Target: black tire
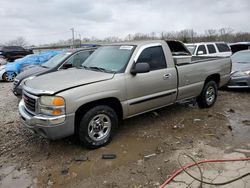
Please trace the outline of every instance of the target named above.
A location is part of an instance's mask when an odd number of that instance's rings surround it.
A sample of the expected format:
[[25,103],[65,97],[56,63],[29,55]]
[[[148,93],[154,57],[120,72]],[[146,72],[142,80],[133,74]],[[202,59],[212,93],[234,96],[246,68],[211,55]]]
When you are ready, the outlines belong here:
[[[108,106],[104,105],[100,105],[92,108],[87,111],[83,116],[80,122],[77,133],[79,138],[80,142],[88,148],[91,149],[95,149],[103,146],[108,144],[111,140],[118,125],[118,119],[117,115],[113,109]],[[108,121],[111,124],[109,128],[103,128],[103,130],[98,130],[102,128],[100,127],[105,127],[104,124],[109,125]],[[101,135],[100,131],[104,133],[103,138],[101,136],[98,140],[98,136]],[[103,119],[102,123],[98,124],[98,116],[100,121],[103,117]],[[106,130],[107,132],[104,131]]]
[[9,82],[13,82],[16,76],[16,73],[12,72],[5,72],[2,77],[4,81]]
[[218,87],[216,82],[212,80],[207,82],[206,82],[200,95],[200,96],[197,97],[197,102],[199,107],[202,108],[208,108],[213,106],[216,101],[218,93]]

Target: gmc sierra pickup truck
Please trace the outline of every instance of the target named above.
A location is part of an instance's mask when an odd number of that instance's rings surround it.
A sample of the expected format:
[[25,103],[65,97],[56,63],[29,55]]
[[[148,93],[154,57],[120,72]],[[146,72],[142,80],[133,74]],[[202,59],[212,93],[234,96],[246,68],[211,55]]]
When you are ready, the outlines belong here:
[[107,45],[99,48],[84,62],[80,68],[74,68],[51,73],[37,77],[24,83],[23,90],[23,97],[19,104],[19,112],[23,123],[32,131],[50,139],[56,139],[75,134],[84,145],[89,148],[97,148],[109,143],[120,120],[124,119],[178,102],[189,99],[197,99],[198,105],[202,108],[207,108],[213,106],[217,97],[217,89],[228,82],[231,70],[231,62],[230,58],[215,58],[192,60],[191,54],[181,42],[175,41],[152,40],[148,41],[129,42]]

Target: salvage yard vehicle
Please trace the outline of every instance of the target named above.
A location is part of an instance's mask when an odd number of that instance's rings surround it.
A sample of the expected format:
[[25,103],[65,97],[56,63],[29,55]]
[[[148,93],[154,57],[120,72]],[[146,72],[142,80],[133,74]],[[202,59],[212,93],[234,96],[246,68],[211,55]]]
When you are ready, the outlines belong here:
[[3,80],[7,82],[11,82],[14,81],[15,77],[22,71],[23,71],[26,66],[37,65],[42,64],[48,61],[49,59],[58,54],[62,52],[61,51],[55,50],[51,50],[43,52],[36,54],[28,55],[23,58],[18,59],[11,63],[7,63],[6,65],[0,66],[0,80]]
[[184,100],[196,98],[199,106],[202,108],[212,107],[217,99],[217,89],[228,82],[231,70],[231,62],[230,58],[212,58],[192,61],[190,53],[182,43],[178,41],[151,40],[147,41],[128,42],[113,44],[100,47],[83,63],[81,68],[55,72],[40,76],[25,82],[23,86],[23,97],[19,104],[19,111],[22,123],[30,130],[43,136],[50,139],[56,139],[68,136],[73,134],[77,135],[82,144],[89,148],[97,148],[109,143],[118,125],[119,120],[124,119],[176,103]]
[[250,42],[236,42],[238,43],[234,43],[230,44],[230,47],[232,51],[232,53],[235,53],[239,51],[244,50],[250,49]]
[[29,49],[24,49],[23,47],[19,46],[4,46],[0,47],[0,55],[5,57],[7,60],[8,61],[12,62],[13,61],[16,59],[21,58],[27,55],[32,54],[33,54],[33,51]]
[[235,53],[235,54],[231,56],[232,62],[232,69],[231,76],[230,80],[227,85],[228,88],[250,88],[250,50],[242,50],[244,51],[239,51]]
[[211,42],[207,43],[201,42],[203,43],[191,43],[185,44],[188,49],[193,56],[211,56],[224,57],[228,57],[232,55],[232,52],[230,48],[226,43],[222,42]]
[[5,57],[0,55],[0,66],[3,65],[4,65],[8,62],[7,61]]
[[84,49],[78,49],[66,50],[50,59],[50,60],[43,64],[39,65],[29,68],[21,73],[15,78],[13,86],[13,90],[12,90],[15,95],[18,96],[22,95],[22,88],[23,84],[26,80],[30,80],[36,77],[47,73],[54,72],[60,70],[62,70],[73,67],[79,67],[93,52],[96,48],[86,48]]

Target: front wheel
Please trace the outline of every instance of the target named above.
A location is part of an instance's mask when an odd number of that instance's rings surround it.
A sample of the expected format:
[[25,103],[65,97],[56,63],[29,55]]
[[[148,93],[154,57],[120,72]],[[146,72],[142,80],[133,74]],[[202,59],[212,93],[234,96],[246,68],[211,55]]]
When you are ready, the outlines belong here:
[[214,81],[209,81],[206,83],[205,84],[201,93],[200,96],[197,97],[197,102],[200,108],[208,108],[213,106],[216,101],[218,92],[218,87],[216,82]]
[[110,142],[115,130],[118,125],[118,119],[117,115],[113,109],[108,106],[104,105],[100,105],[92,108],[84,114],[80,122],[78,129],[78,135],[79,139],[87,148],[94,149],[98,148],[107,144]]
[[16,73],[14,72],[5,72],[3,75],[3,80],[7,82],[11,82],[14,81],[15,77],[16,77]]

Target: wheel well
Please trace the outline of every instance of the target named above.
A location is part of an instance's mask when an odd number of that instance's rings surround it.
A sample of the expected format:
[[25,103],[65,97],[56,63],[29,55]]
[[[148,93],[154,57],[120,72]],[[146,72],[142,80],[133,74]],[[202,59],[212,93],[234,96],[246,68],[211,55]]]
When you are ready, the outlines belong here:
[[75,129],[76,131],[81,120],[82,114],[86,113],[89,109],[95,106],[102,105],[106,105],[114,109],[117,114],[119,120],[121,120],[123,117],[123,110],[120,101],[116,98],[111,97],[111,98],[100,99],[100,100],[90,102],[83,105],[78,108],[75,114]]
[[212,81],[212,80],[216,82],[219,87],[220,79],[220,75],[218,74],[215,74],[208,76],[205,81],[206,84],[208,81]]

